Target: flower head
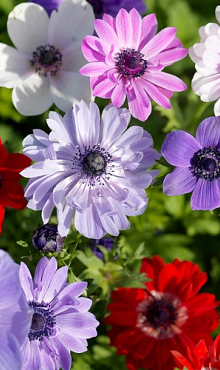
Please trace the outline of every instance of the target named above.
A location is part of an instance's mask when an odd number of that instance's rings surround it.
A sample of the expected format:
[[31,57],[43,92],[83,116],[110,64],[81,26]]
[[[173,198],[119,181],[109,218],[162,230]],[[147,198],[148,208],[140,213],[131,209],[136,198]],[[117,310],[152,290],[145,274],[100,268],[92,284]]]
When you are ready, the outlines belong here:
[[13,88],[12,100],[17,110],[22,114],[27,116],[40,114],[47,110],[54,103],[61,111],[66,111],[71,108],[73,102],[77,102],[83,99],[89,102],[91,99],[91,89],[89,85],[89,81],[78,73],[79,68],[86,63],[81,51],[81,42],[85,35],[93,33],[93,23],[94,17],[91,5],[84,0],[66,0],[60,6],[58,12],[53,12],[50,18],[44,8],[39,5],[32,3],[22,3],[15,7],[8,17],[8,32],[11,39],[17,49],[7,45],[0,43],[0,86],[9,88]]
[[62,237],[59,235],[57,225],[53,224],[46,224],[41,226],[36,229],[32,238],[33,246],[39,250],[41,250],[45,253],[61,252],[65,242],[65,237]]
[[30,329],[30,317],[29,308],[22,290],[19,278],[19,270],[17,265],[6,252],[0,249],[0,287],[1,285],[0,294],[0,331],[1,335],[0,358],[1,359],[0,368],[6,370],[21,370],[22,363],[20,347],[24,342],[27,335]]
[[177,195],[192,192],[191,203],[192,210],[212,210],[220,206],[220,117],[211,117],[202,121],[197,129],[196,138],[186,132],[179,130],[169,133],[166,137],[162,146],[161,153],[170,164],[176,167],[173,172],[166,176],[163,185],[164,193],[168,195]]
[[99,239],[107,233],[114,235],[118,235],[120,229],[127,229],[129,225],[126,215],[137,215],[143,213],[146,208],[148,200],[144,189],[150,185],[158,171],[154,170],[146,172],[160,156],[158,152],[152,148],[153,144],[152,137],[140,127],[134,126],[125,131],[129,123],[130,115],[128,109],[120,109],[110,105],[105,108],[100,121],[100,114],[97,105],[92,102],[89,107],[82,101],[79,105],[74,104],[72,109],[63,117],[54,112],[50,113],[47,123],[52,131],[49,135],[40,130],[34,130],[34,134],[26,137],[23,142],[24,153],[37,162],[26,170],[22,172],[22,176],[30,178],[25,191],[25,196],[29,200],[28,207],[37,210],[42,210],[42,216],[44,223],[48,221],[54,206],[57,206],[58,226],[58,231],[61,236],[65,236],[69,231],[73,216],[75,213],[75,227],[79,232],[89,238]]
[[181,59],[186,56],[187,50],[183,48],[181,42],[175,36],[176,32],[175,28],[169,27],[161,31],[156,36],[157,26],[157,21],[154,13],[142,18],[134,7],[129,13],[125,9],[121,9],[115,19],[105,13],[102,19],[95,19],[95,29],[98,36],[86,36],[82,43],[82,50],[85,57],[90,63],[82,67],[79,72],[86,76],[89,76],[94,96],[98,96],[104,98],[111,98],[112,102],[116,107],[120,107],[124,102],[127,95],[129,110],[133,116],[143,121],[147,119],[151,112],[151,100],[166,108],[170,108],[170,103],[169,98],[173,95],[173,91],[182,91],[186,89],[186,85],[177,77],[161,71],[167,66]]
[[189,370],[220,370],[220,336],[219,334],[209,349],[207,347],[204,340],[201,340],[192,350],[189,346],[187,349],[187,356],[184,356],[180,353],[176,351],[171,351],[174,356],[179,362],[180,364],[184,366]]
[[30,164],[31,162],[30,158],[20,153],[16,153],[8,154],[0,138],[0,233],[2,230],[2,224],[4,217],[5,211],[5,207],[8,207],[22,210],[25,208],[27,203],[24,197],[24,192],[23,187],[18,183],[22,176],[18,173]]
[[[208,23],[207,25],[200,28],[199,33],[201,38],[200,42],[195,44],[194,46],[189,49],[189,55],[192,60],[196,63],[195,66],[197,72],[195,74],[192,81],[192,88],[195,93],[200,96],[201,100],[205,102],[209,102],[217,100],[214,107],[214,112],[216,116],[220,114],[220,97],[219,84],[220,72],[219,68],[220,34],[220,28],[219,24],[213,23]],[[220,24],[220,6],[217,6],[215,12],[216,18]]]
[[90,299],[79,296],[83,293],[88,283],[84,282],[76,282],[68,285],[67,276],[68,269],[66,265],[57,270],[57,262],[53,256],[50,260],[44,256],[37,265],[33,281],[26,264],[21,263],[20,268],[20,280],[28,303],[33,315],[30,330],[22,347],[22,355],[23,365],[22,370],[26,370],[34,368],[39,369],[70,370],[71,364],[71,358],[70,351],[79,353],[87,351],[87,338],[95,337],[97,335],[96,328],[99,324],[93,315],[88,311],[92,303]]
[[171,355],[170,350],[176,350],[184,354],[187,345],[192,348],[199,340],[204,338],[208,344],[212,342],[210,334],[218,325],[219,316],[215,308],[219,303],[215,301],[215,296],[208,293],[197,293],[207,280],[206,273],[202,273],[196,264],[191,262],[175,260],[171,263],[165,264],[160,257],[155,256],[151,259],[146,257],[142,262],[141,271],[151,280],[145,283],[147,289],[131,288],[120,288],[112,293],[112,301],[107,308],[112,313],[104,320],[106,324],[112,325],[109,335],[112,345],[117,348],[117,353],[126,355],[126,365],[129,370],[133,370],[141,368],[155,370],[161,369],[166,370],[171,370],[175,368],[176,364],[174,357]]

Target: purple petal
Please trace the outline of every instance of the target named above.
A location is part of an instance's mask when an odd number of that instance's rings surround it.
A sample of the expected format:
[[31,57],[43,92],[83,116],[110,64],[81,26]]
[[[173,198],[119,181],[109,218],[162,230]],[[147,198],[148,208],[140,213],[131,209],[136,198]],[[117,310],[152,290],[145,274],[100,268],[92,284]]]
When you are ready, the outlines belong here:
[[173,91],[177,91],[179,92],[184,91],[187,87],[185,83],[177,77],[173,75],[163,72],[146,73],[148,72],[146,71],[145,75],[145,79],[154,84],[165,89]]
[[111,96],[112,103],[117,107],[121,107],[124,103],[126,97],[126,93],[124,88],[123,85],[117,84],[114,89]]
[[220,148],[220,117],[209,117],[211,118],[204,119],[200,124],[197,130],[196,137],[196,138],[202,147],[215,147]]
[[210,180],[199,179],[193,192],[191,199],[191,206],[192,210],[213,210],[219,207],[220,207],[220,195],[219,182],[218,180],[208,181]]
[[6,332],[1,331],[1,336],[0,357],[0,369],[3,370],[20,370],[22,365],[21,353],[19,344],[15,337],[10,333],[9,332],[5,333]]
[[64,288],[67,282],[68,267],[66,266],[62,266],[64,267],[59,268],[54,275],[50,285],[45,294],[43,299],[45,303],[46,302],[51,302],[54,297]]
[[167,109],[171,109],[171,105],[169,99],[161,92],[160,88],[149,82],[143,78],[142,78],[140,82],[140,83],[150,98],[150,99],[155,101],[158,104],[163,107]]
[[96,31],[98,36],[109,45],[113,45],[116,47],[118,47],[118,38],[115,32],[111,26],[106,22],[100,19],[96,19],[94,22]]
[[141,36],[140,45],[138,49],[140,51],[155,35],[157,31],[157,21],[156,16],[154,13],[146,16],[142,19],[142,25]]
[[159,53],[167,47],[175,37],[176,31],[176,29],[172,27],[168,27],[164,29],[163,29],[146,44],[141,51],[145,55],[148,60],[150,59]]
[[116,18],[116,31],[119,39],[123,46],[126,47],[130,46],[132,41],[133,31],[132,33],[133,29],[132,24],[130,16],[124,8],[120,9]]
[[162,145],[161,153],[167,161],[169,163],[174,166],[185,167],[189,167],[191,159],[196,152],[201,148],[199,144],[193,136],[186,132],[181,130],[177,130],[168,134],[165,139]]
[[88,238],[96,239],[100,239],[106,234],[105,230],[104,230],[99,217],[95,207],[92,203],[87,209],[81,213],[77,211],[75,213],[75,226],[76,228],[80,233]]
[[21,282],[22,282],[22,287],[26,297],[27,301],[33,301],[33,284],[32,277],[28,268],[26,264],[22,262],[21,261],[19,273]]
[[[147,120],[147,119],[151,113],[151,104],[149,100],[149,106],[147,107],[142,105],[136,97],[136,96],[133,89],[131,90],[129,90],[127,96],[129,109],[132,115],[133,116],[141,121],[143,121]],[[148,100],[147,96],[146,97]]]
[[173,170],[173,172],[167,175],[163,183],[163,192],[167,195],[171,196],[172,195],[178,195],[187,193],[191,192],[195,188],[197,179],[196,178],[196,177],[192,175],[188,168],[184,168],[182,167],[180,168],[178,167]]

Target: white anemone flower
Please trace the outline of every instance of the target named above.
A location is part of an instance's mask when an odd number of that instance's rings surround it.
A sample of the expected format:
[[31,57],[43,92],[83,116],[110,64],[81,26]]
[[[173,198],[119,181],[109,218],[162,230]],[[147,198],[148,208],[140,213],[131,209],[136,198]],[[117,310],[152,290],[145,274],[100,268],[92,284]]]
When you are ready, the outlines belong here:
[[66,0],[60,6],[58,11],[54,10],[49,17],[45,9],[38,4],[30,3],[23,3],[15,7],[13,11],[9,14],[7,26],[9,35],[16,49],[10,46],[0,43],[0,86],[13,89],[12,97],[13,103],[19,113],[28,116],[41,114],[47,110],[53,103],[61,110],[65,112],[71,108],[73,102],[78,102],[82,99],[87,102],[91,101],[91,91],[89,79],[79,74],[78,71],[86,62],[81,51],[81,43],[85,36],[93,33],[94,14],[91,5],[84,0]]
[[[216,23],[209,23],[199,29],[199,33],[201,38],[199,43],[197,43],[189,49],[189,55],[192,60],[195,64],[196,72],[192,80],[192,88],[195,93],[200,96],[201,100],[205,102],[209,102],[216,101],[214,107],[214,114],[219,117],[220,113],[220,46],[220,25]],[[217,6],[215,12],[216,19],[220,24],[220,6]]]

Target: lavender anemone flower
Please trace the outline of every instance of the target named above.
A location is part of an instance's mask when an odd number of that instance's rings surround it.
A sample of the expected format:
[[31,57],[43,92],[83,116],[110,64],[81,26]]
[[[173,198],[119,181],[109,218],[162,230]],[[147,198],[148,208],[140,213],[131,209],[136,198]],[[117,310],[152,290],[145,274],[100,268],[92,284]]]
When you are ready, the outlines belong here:
[[[106,13],[112,16],[116,16],[120,8],[124,8],[128,11],[130,11],[134,6],[140,14],[142,14],[146,12],[146,6],[143,0],[136,0],[134,5],[134,0],[87,0],[87,2],[91,4],[96,18],[100,18],[102,17],[104,13]],[[30,1],[38,4],[45,8],[49,15],[51,14],[52,10],[58,10],[59,6],[64,0],[28,0]]]
[[0,370],[21,370],[22,367],[21,348],[30,329],[31,317],[30,311],[23,292],[19,278],[19,268],[7,253],[0,249],[0,287],[1,285],[0,294],[0,331],[1,335],[0,356]]
[[153,100],[158,104],[167,109],[171,107],[169,100],[175,91],[182,91],[186,89],[186,85],[177,77],[161,71],[167,66],[185,57],[188,51],[183,48],[179,39],[175,37],[176,29],[172,27],[168,27],[161,31],[156,36],[157,26],[157,22],[155,14],[148,15],[142,19],[140,15],[134,7],[129,13],[124,9],[120,9],[116,17],[112,18],[110,15],[104,14],[103,19],[94,20],[95,30],[98,36],[86,36],[82,43],[82,50],[85,57],[89,62],[78,71],[82,74],[89,77],[94,96],[111,99],[114,106],[118,107],[122,106],[127,96],[129,110],[132,115],[142,121],[145,121],[151,113],[151,101]]
[[31,3],[22,3],[16,6],[9,15],[7,26],[9,35],[16,48],[0,43],[0,86],[8,88],[13,88],[12,97],[13,104],[20,113],[26,116],[37,115],[46,111],[53,103],[61,110],[65,112],[71,108],[73,102],[78,102],[82,99],[88,102],[91,101],[92,95],[89,80],[78,73],[80,67],[85,64],[85,59],[81,51],[81,42],[86,35],[92,34],[94,29],[93,25],[94,17],[93,11],[91,5],[84,0],[65,0],[59,7],[58,12],[53,12],[50,18],[44,8],[37,4]]
[[59,370],[70,370],[71,366],[71,358],[70,351],[81,353],[87,351],[87,338],[95,337],[97,334],[96,328],[99,324],[92,313],[88,312],[92,302],[89,298],[78,297],[83,293],[88,283],[84,282],[77,282],[70,284],[67,283],[67,277],[68,267],[66,266],[57,269],[57,262],[53,256],[50,260],[44,256],[37,265],[33,281],[26,264],[21,263],[20,268],[20,280],[28,303],[33,315],[30,330],[22,347],[22,355],[23,365],[22,370],[38,369]]
[[22,171],[21,175],[30,179],[25,189],[25,196],[28,200],[28,207],[35,210],[42,210],[42,218],[44,223],[48,222],[53,208],[57,206],[58,231],[61,236],[67,236],[74,215],[75,228],[82,234],[89,238],[99,239],[107,233],[117,236],[120,229],[129,229],[129,222],[126,215],[133,216],[142,214],[146,208],[148,200],[144,189],[150,185],[157,174],[157,170],[147,171],[160,156],[158,152],[152,148],[153,142],[151,135],[140,127],[134,126],[125,131],[129,123],[131,113],[126,109],[119,109],[110,104],[103,110],[101,121],[98,106],[92,101],[88,107],[82,100],[79,105],[73,103],[73,109],[69,110],[64,117],[55,112],[51,112],[47,121],[48,126],[52,130],[49,135],[40,130],[34,130],[34,134],[26,137],[23,142],[23,152],[33,160],[38,162]]
[[168,195],[177,195],[192,192],[191,203],[192,210],[213,210],[220,207],[220,117],[211,117],[202,121],[199,126],[195,138],[186,132],[179,130],[169,133],[166,137],[163,144],[161,153],[170,164],[176,167],[173,172],[166,176],[163,185],[164,193]]

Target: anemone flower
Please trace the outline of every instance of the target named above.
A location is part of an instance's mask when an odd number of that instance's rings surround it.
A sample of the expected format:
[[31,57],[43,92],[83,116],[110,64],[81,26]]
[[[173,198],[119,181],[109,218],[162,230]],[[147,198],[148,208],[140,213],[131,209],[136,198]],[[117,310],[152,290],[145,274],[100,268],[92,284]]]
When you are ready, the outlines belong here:
[[0,303],[1,301],[0,309],[0,331],[1,335],[0,356],[0,370],[21,370],[22,366],[21,348],[30,329],[31,319],[31,314],[23,292],[19,278],[19,270],[18,266],[7,253],[0,249]]
[[196,139],[185,131],[179,130],[169,133],[166,137],[162,146],[161,152],[167,162],[176,167],[173,172],[166,175],[163,185],[163,189],[164,193],[170,196],[188,193],[192,192],[191,201],[191,206],[192,210],[213,210],[220,207],[220,117],[209,117],[201,122],[197,130]]
[[218,327],[219,315],[215,308],[220,303],[215,301],[215,295],[208,293],[198,293],[207,280],[207,273],[202,273],[197,265],[191,262],[175,260],[171,263],[165,264],[161,257],[155,256],[151,259],[146,257],[143,261],[140,272],[145,274],[151,280],[145,283],[145,288],[119,288],[112,293],[112,301],[107,308],[111,313],[103,322],[112,326],[108,334],[111,341],[111,345],[117,347],[117,353],[126,355],[126,365],[129,370],[147,369],[156,370],[172,370],[178,365],[170,351],[174,350],[186,355],[186,346],[192,348],[203,338],[208,346],[212,343],[211,332]]
[[148,15],[142,19],[137,10],[134,7],[129,13],[124,9],[120,9],[116,17],[112,18],[110,15],[104,14],[103,19],[96,19],[94,23],[97,36],[86,36],[82,43],[82,50],[85,58],[90,62],[82,67],[79,72],[84,75],[90,77],[90,81],[94,96],[111,99],[113,104],[117,107],[122,106],[127,96],[129,110],[132,115],[142,121],[146,120],[151,112],[151,101],[153,100],[163,107],[168,109],[171,107],[169,99],[173,94],[174,91],[182,91],[186,89],[186,85],[177,77],[162,71],[167,66],[185,57],[188,51],[183,48],[179,39],[175,37],[176,29],[172,27],[165,28],[156,35],[157,27],[157,22],[155,14]]
[[88,312],[92,302],[89,298],[79,297],[87,287],[87,282],[76,282],[68,285],[67,279],[68,267],[66,266],[57,269],[57,262],[53,256],[50,260],[46,257],[44,257],[38,262],[33,281],[29,270],[24,262],[20,264],[20,279],[29,307],[32,312],[32,320],[29,332],[22,347],[22,357],[23,365],[22,370],[36,369],[65,370],[70,370],[71,366],[71,358],[70,351],[81,353],[87,351],[87,339],[97,335],[96,328],[99,324],[92,313]]
[[20,153],[8,153],[5,148],[0,137],[0,233],[2,230],[2,224],[4,219],[5,211],[5,207],[8,207],[22,210],[25,208],[27,203],[24,197],[24,192],[23,187],[18,183],[22,176],[18,173],[30,164],[31,162],[30,158]]
[[40,114],[47,110],[53,103],[60,109],[65,112],[71,108],[73,102],[78,102],[82,99],[88,102],[91,100],[91,90],[88,79],[81,76],[78,72],[79,68],[86,63],[81,51],[81,43],[85,35],[92,34],[94,29],[93,25],[94,15],[91,5],[84,0],[66,0],[60,6],[58,12],[54,11],[49,18],[45,9],[38,4],[30,3],[24,3],[17,5],[9,15],[8,20],[8,33],[16,48],[0,43],[0,86],[9,88],[13,88],[12,99],[17,110],[22,114],[27,116]]
[[72,109],[63,117],[55,112],[50,112],[47,123],[51,131],[49,135],[40,130],[34,130],[34,134],[26,137],[23,142],[23,152],[37,163],[21,172],[22,176],[30,178],[25,189],[25,196],[28,200],[28,207],[35,210],[42,210],[43,223],[47,223],[55,205],[57,209],[58,225],[58,231],[61,236],[67,236],[74,216],[75,228],[82,234],[89,238],[100,239],[107,233],[117,236],[120,230],[129,228],[129,222],[126,216],[133,216],[141,214],[145,211],[148,201],[145,190],[152,182],[159,171],[155,170],[147,171],[161,155],[153,148],[153,141],[151,135],[141,127],[135,126],[131,127],[126,131],[131,116],[127,109],[120,109],[109,104],[103,111],[101,118],[98,107],[95,103],[91,102],[89,107],[82,101],[79,105],[74,104]]
[[[192,80],[192,88],[195,93],[200,96],[201,100],[205,102],[209,102],[216,101],[214,107],[214,113],[216,116],[220,115],[220,90],[219,86],[220,76],[219,64],[220,42],[220,25],[216,23],[209,23],[199,29],[199,33],[201,38],[199,43],[197,43],[189,49],[189,55],[195,64],[196,72]],[[217,6],[215,12],[218,23],[220,23],[220,6]]]

